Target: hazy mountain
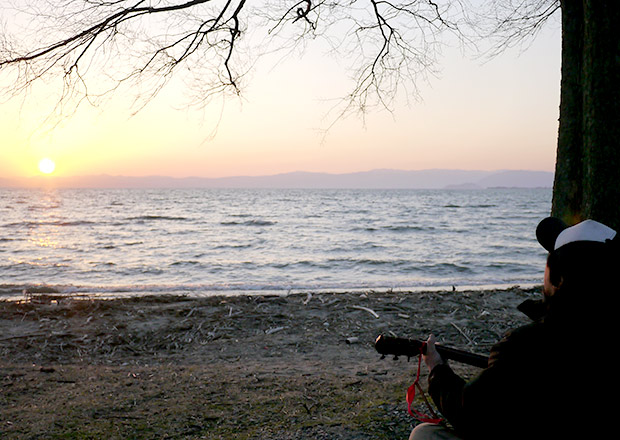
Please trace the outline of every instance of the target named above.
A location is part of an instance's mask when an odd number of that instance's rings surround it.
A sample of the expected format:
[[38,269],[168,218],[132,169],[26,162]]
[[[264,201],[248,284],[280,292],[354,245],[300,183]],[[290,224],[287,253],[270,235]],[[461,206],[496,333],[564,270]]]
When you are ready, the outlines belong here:
[[243,176],[219,178],[203,178],[199,177],[177,178],[160,176],[134,177],[105,175],[73,177],[52,177],[44,176],[14,179],[0,179],[0,187],[17,187],[96,188],[324,188],[431,189],[437,188],[468,189],[499,187],[519,187],[523,188],[542,187],[553,187],[553,173],[540,171],[512,171],[508,170],[494,171],[444,170],[439,169],[410,171],[380,169],[371,171],[341,174],[302,172],[295,172],[264,176]]
[[502,171],[483,178],[476,183],[483,187],[553,187],[553,173],[541,171]]

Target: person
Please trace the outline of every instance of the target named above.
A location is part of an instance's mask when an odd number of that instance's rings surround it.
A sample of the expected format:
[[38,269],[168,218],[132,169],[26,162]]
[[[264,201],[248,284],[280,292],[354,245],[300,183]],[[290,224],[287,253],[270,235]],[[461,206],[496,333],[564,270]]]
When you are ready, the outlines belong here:
[[436,406],[450,427],[425,423],[417,426],[411,433],[410,440],[447,439],[486,440],[535,439],[603,439],[612,436],[609,432],[617,405],[618,379],[611,350],[617,345],[618,310],[619,238],[614,230],[594,220],[587,220],[570,227],[558,219],[549,217],[539,223],[536,233],[539,243],[549,252],[544,274],[542,299],[525,301],[518,308],[532,319],[531,323],[509,331],[491,350],[487,367],[471,380],[467,382],[457,375],[436,351],[434,335],[428,338],[424,361],[429,369],[428,390]]

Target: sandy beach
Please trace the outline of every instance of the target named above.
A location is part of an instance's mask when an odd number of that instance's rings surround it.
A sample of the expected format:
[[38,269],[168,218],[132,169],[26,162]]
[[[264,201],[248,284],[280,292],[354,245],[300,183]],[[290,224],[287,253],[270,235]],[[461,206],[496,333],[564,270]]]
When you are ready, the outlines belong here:
[[[522,300],[539,297],[540,288],[524,289],[516,287],[505,290],[488,290],[429,292],[402,292],[298,293],[285,296],[185,297],[163,295],[109,300],[36,294],[19,301],[0,301],[0,437],[10,439],[301,439],[406,439],[416,420],[408,415],[404,396],[415,375],[417,361],[380,359],[372,344],[380,333],[423,340],[432,331],[441,343],[485,355],[507,329],[528,322],[515,308]],[[476,368],[453,363],[454,368],[467,377],[476,373]],[[428,412],[421,399],[415,402],[421,411]]]

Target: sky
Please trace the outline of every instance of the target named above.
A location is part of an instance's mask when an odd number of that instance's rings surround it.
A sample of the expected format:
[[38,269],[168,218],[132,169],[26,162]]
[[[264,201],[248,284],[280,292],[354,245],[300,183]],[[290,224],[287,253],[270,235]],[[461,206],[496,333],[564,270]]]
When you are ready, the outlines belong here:
[[558,24],[550,23],[526,50],[510,50],[493,59],[478,59],[455,48],[445,48],[439,62],[439,76],[417,84],[421,98],[407,103],[402,98],[392,112],[374,110],[363,117],[352,116],[339,120],[325,133],[333,120],[330,110],[335,99],[345,94],[351,86],[339,61],[324,54],[320,47],[311,47],[305,57],[294,56],[284,59],[268,57],[257,64],[240,98],[228,98],[224,103],[215,101],[202,111],[186,107],[187,97],[181,83],[176,81],[134,117],[128,99],[118,95],[101,108],[83,106],[74,114],[57,123],[45,122],[53,105],[45,85],[38,85],[25,97],[0,104],[0,132],[3,138],[0,153],[0,177],[26,177],[39,175],[38,162],[47,156],[57,164],[53,176],[75,176],[104,174],[130,176],[212,177],[269,175],[297,171],[344,173],[382,168],[407,170],[440,169],[491,170],[516,169],[553,171],[558,128],[560,73],[560,30]]

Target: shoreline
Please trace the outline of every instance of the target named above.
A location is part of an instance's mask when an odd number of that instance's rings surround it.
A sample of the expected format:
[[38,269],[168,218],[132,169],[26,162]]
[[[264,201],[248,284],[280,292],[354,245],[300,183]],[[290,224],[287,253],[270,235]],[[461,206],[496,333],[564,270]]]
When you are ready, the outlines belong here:
[[282,296],[312,294],[362,294],[366,293],[381,294],[418,294],[427,292],[495,291],[515,289],[531,290],[539,287],[541,283],[497,283],[473,285],[425,285],[415,286],[383,287],[317,288],[248,289],[206,289],[202,286],[174,288],[166,284],[160,287],[148,286],[112,286],[106,289],[97,289],[90,287],[83,287],[77,288],[73,285],[21,284],[0,283],[0,301],[18,301],[27,300],[30,296],[45,295],[57,295],[61,297],[108,300],[134,298],[140,298],[160,295],[167,296],[197,298],[251,296]]
[[[360,440],[406,438],[416,421],[407,414],[404,393],[413,380],[417,361],[381,359],[372,344],[379,333],[423,339],[431,332],[445,345],[485,354],[506,330],[528,321],[515,307],[524,300],[539,297],[539,289],[512,288],[503,290],[401,292],[295,293],[271,296],[259,295],[194,297],[162,295],[112,299],[33,296],[29,301],[0,301],[0,437],[12,439],[48,438],[241,439],[293,440],[300,439]],[[456,371],[467,377],[476,374],[476,367],[453,363]],[[427,412],[421,400],[416,400],[419,411]]]

